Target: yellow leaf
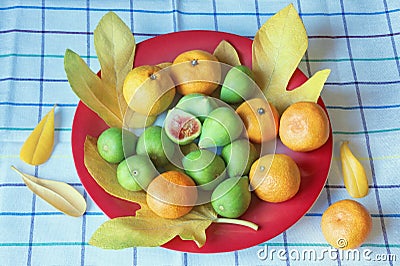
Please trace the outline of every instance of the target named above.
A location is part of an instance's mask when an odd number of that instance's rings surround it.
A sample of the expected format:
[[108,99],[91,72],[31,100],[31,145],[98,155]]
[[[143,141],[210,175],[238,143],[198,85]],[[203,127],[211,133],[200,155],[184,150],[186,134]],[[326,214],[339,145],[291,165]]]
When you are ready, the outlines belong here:
[[191,212],[177,219],[167,219],[158,216],[149,209],[137,211],[136,216],[121,217],[112,219],[102,224],[95,232],[89,241],[89,244],[98,247],[105,249],[120,249],[134,247],[153,247],[165,244],[176,236],[178,236],[183,240],[193,240],[200,249],[206,242],[206,234],[205,230],[213,223],[226,223],[249,227],[254,230],[258,229],[257,225],[251,222],[242,220],[226,218],[218,218],[216,213],[210,203],[193,207]]
[[214,51],[214,56],[216,56],[219,62],[221,62],[232,66],[236,66],[241,65],[240,59],[238,54],[235,48],[228,42],[224,40],[222,40]]
[[290,104],[300,101],[309,101],[316,102],[319,96],[325,82],[329,74],[329,70],[324,70],[319,72],[306,83],[292,91],[287,91],[286,88],[292,76],[304,54],[308,46],[308,40],[306,31],[300,18],[292,3],[270,18],[257,32],[255,36],[252,49],[252,69],[254,73],[256,81],[266,97],[278,110],[281,114]]
[[127,105],[122,94],[122,89],[125,77],[132,70],[135,53],[136,45],[134,37],[130,29],[114,12],[109,12],[102,17],[94,31],[93,35],[94,39],[94,44],[99,62],[101,66],[101,71],[102,81],[110,88],[117,98],[122,115],[124,115],[127,109]]
[[117,127],[121,128],[123,124],[123,117],[119,107],[118,99],[115,93],[115,89],[106,86],[98,76],[93,72],[90,69],[82,59],[74,52],[68,49],[67,48],[64,58],[64,66],[70,86],[83,103],[100,116],[110,127]]
[[325,69],[317,72],[303,84],[293,90],[289,91],[285,90],[269,90],[266,96],[268,100],[275,106],[280,113],[281,113],[288,107],[292,104],[297,102],[304,101],[308,101],[316,103],[320,95],[324,85],[330,73],[330,69]]
[[115,197],[129,201],[137,203],[141,206],[141,210],[148,208],[146,201],[146,194],[144,191],[140,191],[136,192],[127,190],[120,185],[117,180],[117,165],[109,163],[102,159],[98,152],[97,147],[97,139],[88,135],[84,144],[84,163],[87,169],[90,174],[100,187],[101,187],[109,194]]
[[206,235],[205,230],[217,219],[217,215],[210,204],[195,206],[191,212],[184,216],[177,219],[168,219],[160,217],[150,210],[141,210],[137,212],[136,216],[121,217],[112,219],[102,224],[95,232],[89,241],[89,244],[95,246],[105,249],[120,249],[134,247],[152,247],[159,246],[168,242],[176,236],[180,236],[184,240],[194,240],[198,247],[202,247],[206,241]]
[[123,82],[126,76],[133,66],[136,44],[133,36],[130,30],[118,16],[114,12],[110,12],[103,16],[94,32],[94,39],[96,51],[101,67],[101,79],[96,75],[77,54],[68,49],[65,54],[64,59],[64,68],[69,82],[72,89],[79,98],[83,102],[93,111],[99,115],[110,127],[117,127],[121,128],[123,125],[123,118],[127,109],[127,104],[124,99],[122,93]]
[[11,168],[19,174],[22,178],[24,182],[30,190],[47,202],[57,209],[66,214],[74,217],[78,217],[83,215],[86,210],[86,202],[82,195],[73,187],[66,183],[57,181],[42,179],[29,175],[20,171],[13,166]]
[[288,6],[281,10],[269,19],[256,33],[253,44],[253,65],[252,69],[255,75],[255,79],[257,83],[263,91],[270,89],[285,89],[292,75],[297,67],[307,48],[308,44],[307,34],[303,24],[292,3]]
[[365,170],[363,166],[353,154],[350,149],[348,145],[349,141],[346,141],[341,144],[340,153],[342,165],[342,170],[344,179],[344,183],[347,190],[350,195],[355,198],[360,198],[366,196],[368,193],[369,188],[368,186],[368,182]]
[[20,151],[20,159],[25,162],[31,165],[38,165],[46,162],[49,158],[52,152],[54,144],[54,113],[55,105],[48,114],[46,114],[32,132],[23,145]]

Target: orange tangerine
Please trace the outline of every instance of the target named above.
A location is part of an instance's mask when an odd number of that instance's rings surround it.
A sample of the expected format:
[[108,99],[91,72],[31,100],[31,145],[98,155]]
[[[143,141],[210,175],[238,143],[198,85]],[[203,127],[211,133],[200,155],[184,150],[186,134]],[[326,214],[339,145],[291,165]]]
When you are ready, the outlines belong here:
[[279,135],[282,142],[285,145],[290,149],[294,151],[305,152],[314,150],[325,144],[329,137],[329,120],[324,110],[317,104],[313,102],[298,102],[289,106],[283,113],[280,119]]
[[300,171],[297,165],[292,158],[284,154],[269,154],[260,158],[252,164],[249,175],[250,181],[256,195],[262,200],[275,203],[286,201],[295,196],[299,189],[301,180]]
[[173,62],[173,65],[171,69],[172,75],[174,80],[177,85],[177,90],[180,94],[185,95],[193,93],[200,93],[208,95],[212,94],[217,88],[220,82],[221,76],[221,67],[216,57],[210,53],[202,50],[192,50],[181,53],[177,56]]
[[367,209],[361,204],[354,200],[346,199],[337,202],[328,207],[322,215],[321,224],[322,233],[329,244],[338,249],[353,249],[358,247],[366,240],[372,229],[372,219]]
[[131,109],[136,112],[145,116],[155,116],[166,110],[173,100],[176,92],[173,81],[166,71],[160,71],[161,67],[146,65],[144,66],[140,66],[133,69],[129,72],[124,81],[123,88],[123,96],[129,107]]
[[178,171],[167,171],[156,177],[148,186],[146,200],[150,209],[158,215],[164,218],[175,219],[180,217],[190,212],[195,204],[198,196],[197,188],[194,181],[190,177],[183,173]]
[[260,143],[271,140],[277,136],[279,128],[279,114],[276,108],[270,103],[263,99],[259,98],[255,98],[244,102],[235,110],[241,118],[247,131],[248,136],[251,141],[255,143]]

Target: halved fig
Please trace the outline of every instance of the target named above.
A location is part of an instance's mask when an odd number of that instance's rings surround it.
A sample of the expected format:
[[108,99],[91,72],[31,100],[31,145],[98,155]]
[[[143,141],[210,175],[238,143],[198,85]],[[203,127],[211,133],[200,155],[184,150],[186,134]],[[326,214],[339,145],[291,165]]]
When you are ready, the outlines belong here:
[[177,108],[172,108],[174,109],[169,110],[166,117],[164,124],[165,131],[168,137],[175,143],[181,145],[185,145],[190,143],[194,141],[200,135],[201,131],[201,122],[193,115]]

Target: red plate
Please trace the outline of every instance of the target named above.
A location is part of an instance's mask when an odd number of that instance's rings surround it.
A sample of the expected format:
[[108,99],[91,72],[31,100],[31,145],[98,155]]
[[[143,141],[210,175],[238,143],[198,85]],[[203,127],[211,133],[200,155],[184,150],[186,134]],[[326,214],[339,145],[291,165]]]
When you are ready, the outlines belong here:
[[[247,248],[264,242],[282,233],[299,220],[312,206],[318,197],[325,184],[330,166],[332,151],[332,131],[327,143],[319,149],[311,152],[301,153],[290,151],[278,141],[277,153],[284,153],[292,157],[297,163],[301,171],[301,184],[299,192],[291,200],[277,204],[262,202],[253,195],[251,206],[242,218],[253,222],[259,225],[259,231],[254,231],[246,227],[224,224],[212,224],[207,230],[207,243],[199,249],[193,241],[184,241],[177,237],[163,246],[169,249],[188,252],[207,253],[227,252]],[[147,64],[156,64],[166,61],[172,61],[180,53],[187,50],[200,49],[212,52],[221,40],[227,40],[237,49],[243,64],[251,66],[252,41],[247,38],[227,33],[208,31],[183,31],[159,36],[142,42],[137,45],[135,61],[135,66]],[[84,143],[86,135],[98,136],[107,126],[97,115],[80,102],[76,110],[72,128],[72,150],[76,168],[82,184],[93,200],[109,218],[132,215],[139,206],[136,204],[118,199],[106,193],[94,180],[85,168],[83,157]],[[296,70],[287,89],[292,89],[303,83],[307,78],[300,70]],[[321,97],[318,102],[326,111]]]

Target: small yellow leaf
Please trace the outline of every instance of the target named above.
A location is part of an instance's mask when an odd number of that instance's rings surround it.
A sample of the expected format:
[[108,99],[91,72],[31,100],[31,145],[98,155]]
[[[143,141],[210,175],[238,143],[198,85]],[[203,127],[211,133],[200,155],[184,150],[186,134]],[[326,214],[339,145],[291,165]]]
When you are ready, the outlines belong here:
[[348,192],[352,197],[357,198],[365,197],[368,193],[368,182],[365,170],[363,166],[353,154],[350,149],[348,145],[348,141],[346,141],[341,144],[340,151],[344,181],[345,186]]
[[52,153],[54,142],[54,113],[55,105],[48,114],[47,113],[35,128],[23,145],[20,151],[20,159],[25,162],[31,165],[38,165],[43,163],[47,161]]
[[241,65],[240,59],[238,54],[235,48],[228,42],[224,40],[222,40],[214,51],[214,56],[216,56],[219,62],[221,62],[232,66],[236,66]]
[[47,202],[57,209],[66,214],[74,217],[78,217],[83,215],[86,210],[86,202],[82,195],[74,188],[68,184],[63,182],[56,181],[43,179],[32,176],[22,172],[13,166],[11,168],[19,174],[22,178],[24,182],[30,190]]

